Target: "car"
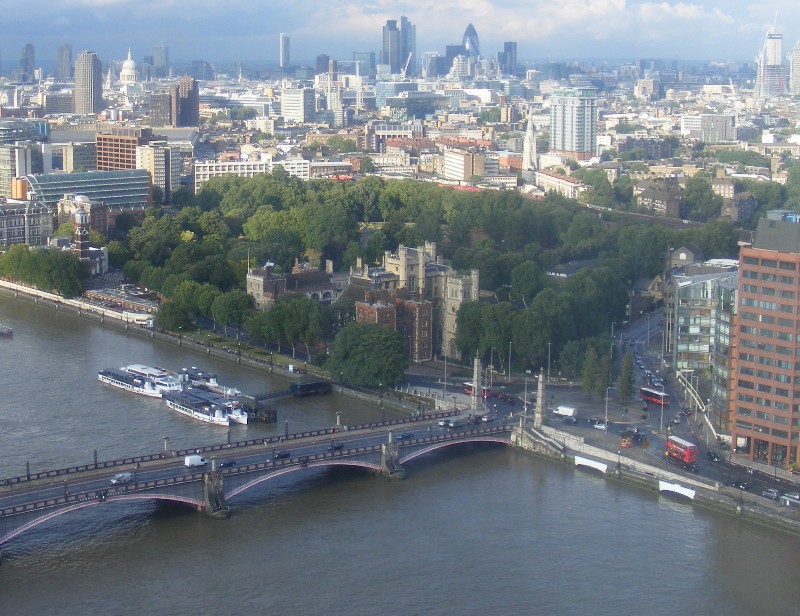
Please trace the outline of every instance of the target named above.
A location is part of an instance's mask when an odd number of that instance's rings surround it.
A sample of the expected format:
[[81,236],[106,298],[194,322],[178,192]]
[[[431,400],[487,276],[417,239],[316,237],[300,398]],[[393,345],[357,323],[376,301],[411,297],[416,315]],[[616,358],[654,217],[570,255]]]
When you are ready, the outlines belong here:
[[783,494],[783,497],[788,498],[786,499],[796,500],[800,501],[800,493],[796,492],[791,492]]
[[627,427],[621,434],[621,438],[628,438],[633,440],[634,436],[639,433],[639,428],[635,427]]
[[751,484],[748,482],[740,480],[732,480],[728,485],[735,488],[742,490],[748,490],[751,488]]
[[495,420],[495,416],[491,414],[486,414],[481,417],[481,421],[484,422],[491,422]]
[[226,459],[222,460],[217,461],[217,468],[220,469],[237,466],[236,465],[236,460],[232,459]]
[[769,499],[773,501],[777,501],[781,495],[777,489],[773,489],[769,488],[771,489],[766,489],[762,491],[761,496]]
[[673,417],[671,421],[672,424],[677,425],[681,423],[681,416],[679,415],[677,415]]
[[601,423],[596,423],[593,425],[594,429],[604,431],[608,430],[607,429],[607,424],[604,422],[599,422]]
[[134,479],[134,475],[129,472],[122,472],[118,473],[111,478],[110,483],[113,485],[123,485],[131,483]]
[[691,472],[698,473],[699,473],[700,469],[700,465],[696,462],[692,462],[690,463],[685,463],[684,465],[684,469]]
[[273,457],[274,460],[286,459],[290,458],[290,451],[286,450],[281,450],[283,451],[276,452]]
[[344,448],[344,444],[340,442],[331,442],[328,446],[328,448],[327,448],[329,452],[340,451]]
[[716,451],[712,450],[708,450],[706,454],[708,460],[712,462],[718,462],[722,461],[722,458]]
[[632,439],[635,443],[643,443],[647,441],[647,437],[646,433],[640,431],[633,434]]
[[441,427],[449,427],[450,423],[450,419],[444,418],[446,419],[441,419],[438,421],[438,425]]
[[604,419],[600,417],[593,416],[586,419],[589,424],[595,425],[599,423],[605,423]]
[[403,440],[412,440],[416,438],[415,434],[410,432],[407,432],[399,434],[396,438],[400,441]]
[[577,418],[570,416],[563,418],[563,423],[569,425],[573,425],[577,423]]

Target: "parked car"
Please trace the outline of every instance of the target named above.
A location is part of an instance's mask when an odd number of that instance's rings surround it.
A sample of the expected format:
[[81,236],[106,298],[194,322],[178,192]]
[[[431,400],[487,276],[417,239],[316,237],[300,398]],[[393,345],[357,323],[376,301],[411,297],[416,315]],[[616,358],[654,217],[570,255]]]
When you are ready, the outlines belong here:
[[118,473],[111,478],[110,483],[113,485],[124,485],[133,482],[134,478],[133,474],[129,472],[122,472]]
[[761,495],[773,501],[777,501],[780,497],[780,492],[776,489],[769,488],[771,489],[766,489],[762,491]]

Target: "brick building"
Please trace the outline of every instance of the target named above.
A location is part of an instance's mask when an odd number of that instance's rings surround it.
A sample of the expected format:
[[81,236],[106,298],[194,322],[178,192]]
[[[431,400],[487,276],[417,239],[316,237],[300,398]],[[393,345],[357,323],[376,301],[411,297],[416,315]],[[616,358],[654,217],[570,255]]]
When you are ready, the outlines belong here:
[[410,360],[416,363],[431,360],[433,356],[433,304],[429,301],[413,299],[405,289],[399,289],[391,292],[383,291],[367,291],[364,302],[356,302],[356,322],[365,323],[372,323],[398,331],[403,337],[405,347],[409,354]]

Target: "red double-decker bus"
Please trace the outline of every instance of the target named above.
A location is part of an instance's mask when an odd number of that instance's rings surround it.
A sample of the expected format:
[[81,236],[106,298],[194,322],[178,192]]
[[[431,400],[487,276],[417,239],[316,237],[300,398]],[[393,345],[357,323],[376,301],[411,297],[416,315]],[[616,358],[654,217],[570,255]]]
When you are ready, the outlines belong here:
[[640,396],[643,401],[658,404],[665,406],[670,404],[670,396],[665,392],[644,387],[640,387]]
[[[469,395],[473,395],[474,387],[473,382],[463,382],[465,394]],[[481,391],[482,397],[485,399],[490,396],[490,388],[486,386],[482,386]]]

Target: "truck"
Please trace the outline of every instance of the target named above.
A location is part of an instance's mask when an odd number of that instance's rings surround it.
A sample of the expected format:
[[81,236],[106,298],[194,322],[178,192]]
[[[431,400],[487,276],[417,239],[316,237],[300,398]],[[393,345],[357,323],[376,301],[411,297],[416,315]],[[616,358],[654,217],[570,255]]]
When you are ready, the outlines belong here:
[[553,412],[553,414],[565,417],[574,417],[576,412],[575,408],[567,406],[558,406]]
[[697,460],[697,446],[689,441],[670,434],[665,443],[665,448],[664,455],[668,458],[676,460],[686,465],[694,464]]
[[184,461],[185,466],[190,468],[197,467],[205,466],[208,462],[201,456],[196,454],[186,455]]

